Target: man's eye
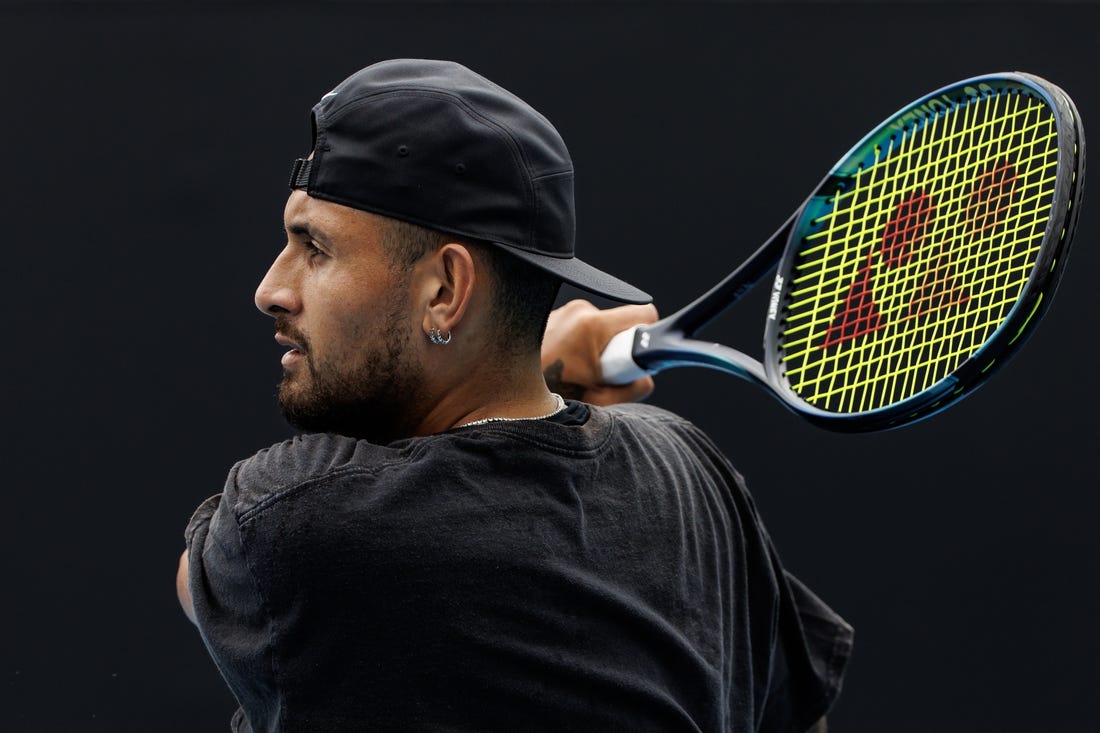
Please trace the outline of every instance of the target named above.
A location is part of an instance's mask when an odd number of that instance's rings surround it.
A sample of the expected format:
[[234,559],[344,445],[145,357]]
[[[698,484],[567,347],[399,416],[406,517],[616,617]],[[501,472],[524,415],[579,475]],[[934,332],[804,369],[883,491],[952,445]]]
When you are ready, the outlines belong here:
[[324,253],[321,249],[316,246],[312,241],[303,241],[303,245],[305,248],[309,257],[312,258],[319,255],[323,255]]

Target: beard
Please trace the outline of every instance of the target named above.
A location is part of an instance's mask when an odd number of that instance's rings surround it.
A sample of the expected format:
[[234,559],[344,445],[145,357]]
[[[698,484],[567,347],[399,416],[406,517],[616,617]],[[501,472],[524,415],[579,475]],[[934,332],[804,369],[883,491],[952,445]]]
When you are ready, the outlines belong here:
[[276,320],[276,331],[294,340],[304,351],[307,374],[285,372],[279,387],[278,399],[283,416],[291,425],[305,432],[334,433],[377,443],[386,443],[411,435],[423,369],[412,357],[408,330],[401,327],[401,303],[390,303],[385,320],[377,328],[386,335],[384,342],[368,353],[362,353],[354,364],[342,365],[316,362],[307,337],[294,329],[281,317]]

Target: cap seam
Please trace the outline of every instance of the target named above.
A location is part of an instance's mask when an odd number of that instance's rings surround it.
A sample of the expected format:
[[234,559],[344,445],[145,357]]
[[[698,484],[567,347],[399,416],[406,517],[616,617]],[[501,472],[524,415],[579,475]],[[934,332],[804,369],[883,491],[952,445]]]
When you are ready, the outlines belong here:
[[539,181],[551,178],[573,175],[574,171],[570,168],[559,171],[550,172],[537,176],[533,176],[531,180],[537,180]]

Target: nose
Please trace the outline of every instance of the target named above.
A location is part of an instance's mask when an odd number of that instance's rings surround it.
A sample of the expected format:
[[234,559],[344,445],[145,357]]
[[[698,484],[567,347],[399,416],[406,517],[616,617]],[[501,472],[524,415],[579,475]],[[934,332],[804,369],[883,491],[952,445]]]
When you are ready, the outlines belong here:
[[272,264],[256,290],[254,301],[257,308],[262,312],[273,317],[288,314],[293,314],[300,310],[301,304],[300,297],[295,286],[289,263],[289,246],[278,256]]

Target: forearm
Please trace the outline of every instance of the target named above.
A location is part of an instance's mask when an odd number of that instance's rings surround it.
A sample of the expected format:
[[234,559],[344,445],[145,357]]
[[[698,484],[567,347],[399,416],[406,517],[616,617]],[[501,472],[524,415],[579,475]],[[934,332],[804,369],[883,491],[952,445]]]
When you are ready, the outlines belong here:
[[189,587],[189,550],[184,550],[180,558],[176,579],[176,586],[177,596],[182,609],[185,614],[192,623],[196,623],[196,619],[191,595]]

